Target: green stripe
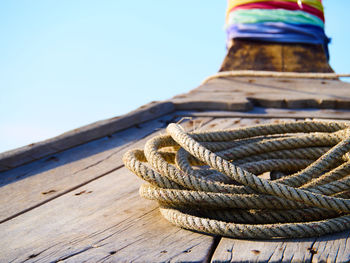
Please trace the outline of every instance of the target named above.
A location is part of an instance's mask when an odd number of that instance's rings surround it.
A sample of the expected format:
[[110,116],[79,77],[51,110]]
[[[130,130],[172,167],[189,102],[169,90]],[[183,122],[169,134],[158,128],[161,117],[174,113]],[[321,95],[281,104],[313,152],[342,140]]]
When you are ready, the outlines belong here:
[[238,24],[251,24],[267,22],[282,22],[292,24],[306,24],[318,26],[324,29],[324,22],[319,18],[306,12],[302,11],[293,11],[281,9],[268,10],[258,9],[250,9],[248,10],[237,10],[230,13],[228,18],[227,25]]

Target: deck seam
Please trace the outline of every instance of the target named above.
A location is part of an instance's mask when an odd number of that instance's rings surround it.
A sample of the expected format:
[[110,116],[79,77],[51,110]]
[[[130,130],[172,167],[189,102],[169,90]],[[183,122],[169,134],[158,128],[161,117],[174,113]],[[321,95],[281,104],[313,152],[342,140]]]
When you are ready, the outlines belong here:
[[220,242],[222,238],[222,236],[215,236],[213,240],[213,243],[210,248],[207,256],[203,262],[204,263],[208,263],[212,262],[212,259],[216,250],[219,245]]
[[311,245],[309,249],[310,255],[310,261],[308,262],[313,263],[313,258],[315,254],[315,253],[310,252],[313,251],[315,243],[316,243],[317,239],[315,239]]

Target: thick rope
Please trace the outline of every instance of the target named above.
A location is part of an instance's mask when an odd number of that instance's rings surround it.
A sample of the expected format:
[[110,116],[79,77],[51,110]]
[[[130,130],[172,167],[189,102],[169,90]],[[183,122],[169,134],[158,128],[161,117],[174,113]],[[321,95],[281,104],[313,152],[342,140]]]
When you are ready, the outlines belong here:
[[[145,198],[158,201],[162,215],[173,224],[187,229],[230,237],[263,239],[272,238],[289,238],[318,236],[350,229],[350,122],[301,121],[278,124],[259,125],[251,127],[227,130],[185,133],[180,125],[170,124],[167,128],[168,135],[157,136],[147,142],[144,150],[133,150],[126,153],[123,158],[125,166],[148,183],[141,186],[140,195]],[[264,179],[265,173],[270,173],[270,179]]]
[[265,77],[284,78],[288,78],[311,79],[337,79],[341,77],[350,77],[350,73],[346,74],[328,73],[310,73],[288,72],[265,71],[246,70],[237,70],[233,71],[227,71],[219,72],[213,75],[206,78],[202,83],[202,85],[206,84],[209,81],[213,79],[219,78],[230,77]]

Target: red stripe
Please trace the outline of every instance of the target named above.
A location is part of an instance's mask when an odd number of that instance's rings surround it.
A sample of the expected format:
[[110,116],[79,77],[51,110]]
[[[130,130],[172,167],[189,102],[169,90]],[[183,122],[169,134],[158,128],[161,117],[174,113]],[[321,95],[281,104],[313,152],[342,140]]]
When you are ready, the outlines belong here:
[[235,10],[244,9],[280,9],[293,10],[293,11],[297,10],[304,11],[308,13],[318,17],[319,18],[324,22],[325,20],[323,12],[315,8],[305,4],[302,5],[302,9],[297,3],[291,2],[286,2],[270,1],[266,1],[264,2],[250,3],[237,6],[232,8],[229,12],[231,12]]

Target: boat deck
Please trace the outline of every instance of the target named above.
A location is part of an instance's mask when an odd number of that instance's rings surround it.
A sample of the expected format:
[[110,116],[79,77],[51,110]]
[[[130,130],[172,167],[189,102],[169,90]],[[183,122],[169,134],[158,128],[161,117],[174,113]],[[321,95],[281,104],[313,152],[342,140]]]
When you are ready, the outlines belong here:
[[142,181],[123,166],[122,155],[130,149],[143,148],[145,142],[156,134],[165,133],[166,125],[172,122],[180,122],[187,131],[224,129],[272,122],[276,123],[289,120],[317,119],[350,120],[350,84],[335,80],[284,79],[238,77],[212,80],[196,89],[165,102],[154,102],[124,116],[95,123],[72,131],[52,139],[15,150],[0,155],[0,223],[1,238],[0,262],[190,262],[350,262],[350,231],[315,238],[274,240],[243,240],[213,236],[181,229],[172,225],[160,216],[157,203],[143,199],[137,193]]

